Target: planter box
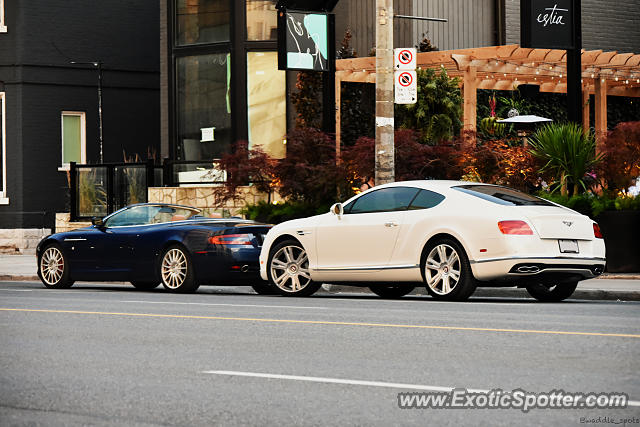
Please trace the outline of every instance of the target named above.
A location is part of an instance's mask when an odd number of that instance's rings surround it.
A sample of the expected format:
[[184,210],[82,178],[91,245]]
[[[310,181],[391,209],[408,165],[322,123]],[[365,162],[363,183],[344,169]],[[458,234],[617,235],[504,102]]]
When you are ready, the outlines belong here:
[[628,211],[606,211],[600,214],[596,219],[603,233],[606,247],[606,255],[607,259],[606,272],[625,273],[640,272],[640,210],[630,210]]

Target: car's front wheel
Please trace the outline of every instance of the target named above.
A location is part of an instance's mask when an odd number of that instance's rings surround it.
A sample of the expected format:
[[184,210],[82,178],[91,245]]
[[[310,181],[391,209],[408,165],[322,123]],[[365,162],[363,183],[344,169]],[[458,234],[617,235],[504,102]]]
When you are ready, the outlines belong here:
[[569,298],[574,292],[579,282],[569,282],[571,283],[553,284],[533,284],[526,287],[529,294],[536,299],[543,302],[557,302]]
[[199,286],[195,279],[192,265],[190,257],[188,253],[182,246],[174,245],[165,250],[161,258],[159,275],[164,288],[172,292],[181,293],[191,293],[196,291]]
[[433,298],[443,300],[464,301],[476,290],[476,282],[473,276],[467,256],[463,248],[454,240],[445,238],[437,241],[430,245],[425,251],[426,255],[423,260],[422,265],[426,289]]
[[375,294],[383,298],[388,299],[395,299],[400,298],[412,292],[415,288],[414,286],[404,285],[373,285],[368,288]]
[[42,282],[46,288],[59,289],[70,288],[74,283],[70,278],[70,269],[67,258],[64,254],[61,247],[56,244],[51,244],[45,248],[40,256],[38,268],[39,275]]
[[308,257],[306,252],[300,243],[294,240],[287,240],[276,245],[271,249],[267,265],[267,270],[269,279],[278,293],[287,296],[308,296],[316,292],[319,288],[321,283],[312,282],[310,274]]

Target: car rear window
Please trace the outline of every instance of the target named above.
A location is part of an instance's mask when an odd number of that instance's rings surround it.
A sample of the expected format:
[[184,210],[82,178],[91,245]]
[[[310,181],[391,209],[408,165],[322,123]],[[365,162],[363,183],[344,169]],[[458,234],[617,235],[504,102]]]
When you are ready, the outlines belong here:
[[452,188],[454,189],[497,204],[509,206],[555,206],[550,202],[545,200],[510,188],[490,185],[460,185]]
[[434,207],[441,203],[445,198],[443,195],[427,190],[421,190],[416,196],[411,203],[408,210],[413,210],[426,209]]

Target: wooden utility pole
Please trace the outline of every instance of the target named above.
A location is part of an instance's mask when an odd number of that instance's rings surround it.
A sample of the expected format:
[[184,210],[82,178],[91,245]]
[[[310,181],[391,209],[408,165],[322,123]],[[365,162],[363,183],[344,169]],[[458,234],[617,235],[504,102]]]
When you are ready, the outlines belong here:
[[394,148],[394,81],[393,58],[393,0],[376,0],[376,104],[375,163],[375,181],[376,185],[387,183],[395,181]]

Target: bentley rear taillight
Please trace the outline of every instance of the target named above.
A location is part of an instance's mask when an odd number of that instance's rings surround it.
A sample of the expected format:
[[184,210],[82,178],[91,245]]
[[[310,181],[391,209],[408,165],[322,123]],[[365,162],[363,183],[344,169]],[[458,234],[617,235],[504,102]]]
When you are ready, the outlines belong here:
[[527,223],[523,221],[517,220],[510,220],[506,221],[502,221],[498,222],[498,226],[500,230],[503,234],[514,235],[533,235],[533,232]]
[[593,225],[594,237],[597,238],[603,239],[603,235],[599,226],[597,223],[593,223]]
[[208,240],[210,244],[225,245],[252,245],[252,235],[248,234],[227,234],[225,235],[219,235],[211,236]]

